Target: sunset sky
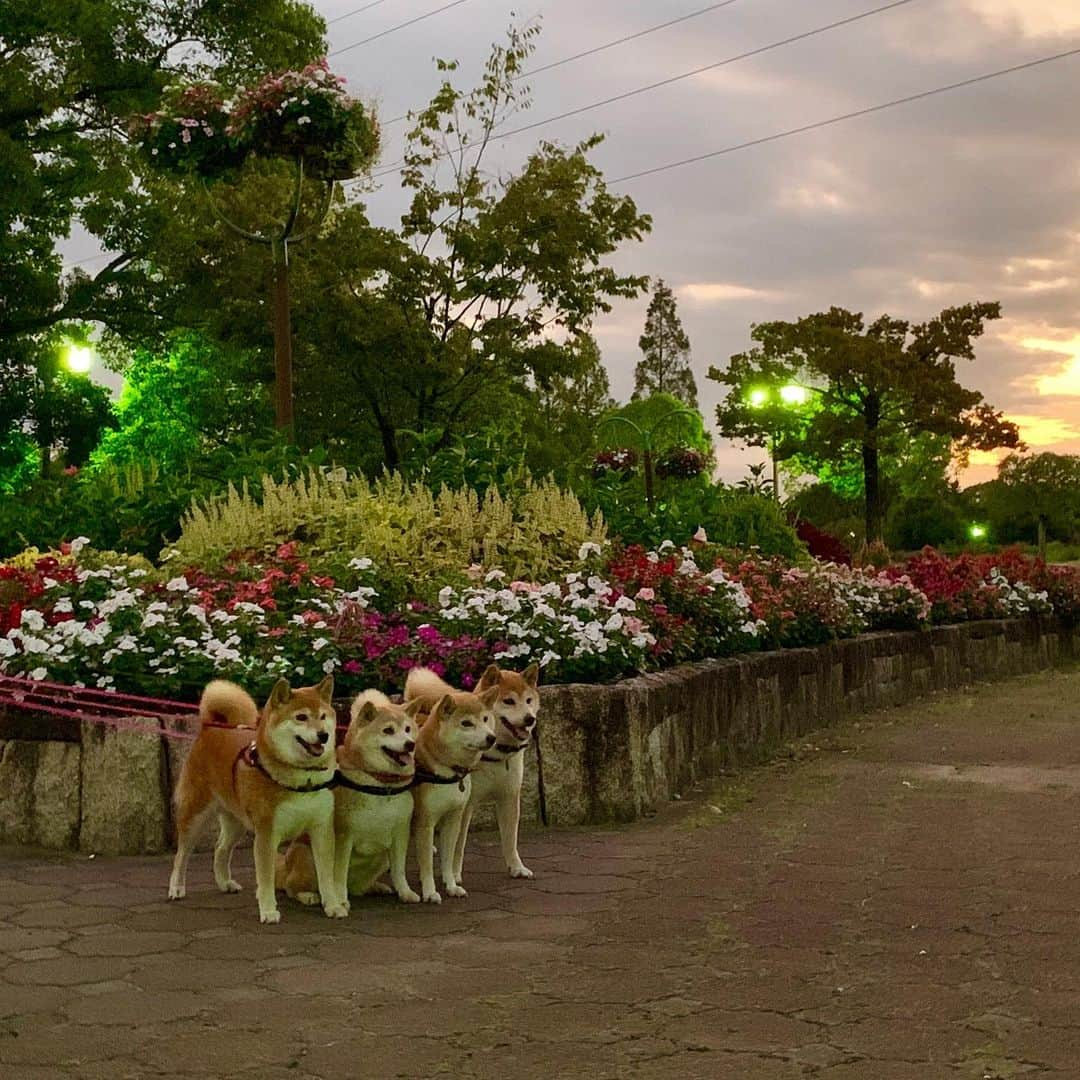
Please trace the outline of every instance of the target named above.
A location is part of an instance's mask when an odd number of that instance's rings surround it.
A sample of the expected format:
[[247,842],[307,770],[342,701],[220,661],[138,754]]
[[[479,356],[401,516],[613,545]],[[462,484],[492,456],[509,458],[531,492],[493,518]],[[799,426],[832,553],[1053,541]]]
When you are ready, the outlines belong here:
[[[706,368],[747,347],[752,322],[799,316],[832,305],[920,320],[953,303],[999,299],[1006,315],[980,342],[975,364],[961,363],[960,377],[1015,419],[1032,448],[1080,453],[1080,127],[1080,57],[1071,57],[972,87],[620,185],[655,219],[652,236],[618,254],[620,269],[662,277],[676,290],[706,414],[711,418],[718,393],[704,378]],[[491,167],[513,169],[542,137],[569,144],[597,130],[608,137],[594,157],[609,179],[800,126],[1080,46],[1079,0],[914,0],[850,25],[495,143]],[[384,0],[330,25],[331,65],[387,119],[424,103],[437,83],[432,57],[458,58],[471,86],[492,43],[510,22],[541,17],[543,28],[533,68],[708,6],[711,0],[526,0],[471,0],[365,45],[345,47],[436,8],[447,0]],[[886,0],[736,0],[700,17],[534,77],[534,105],[522,122],[536,121],[881,6]],[[616,396],[629,396],[645,307],[644,300],[619,304],[595,326]],[[366,199],[374,221],[394,225],[404,203],[393,176]],[[719,444],[720,475],[733,480],[763,454]],[[400,158],[402,123],[385,129],[384,163]],[[328,20],[362,6],[361,0],[317,0]],[[963,482],[992,476],[992,460],[981,457]]]

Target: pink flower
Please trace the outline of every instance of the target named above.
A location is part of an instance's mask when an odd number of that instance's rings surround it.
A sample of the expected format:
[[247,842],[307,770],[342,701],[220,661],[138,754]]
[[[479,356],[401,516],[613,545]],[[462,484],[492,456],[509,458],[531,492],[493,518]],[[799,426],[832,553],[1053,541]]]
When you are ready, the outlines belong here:
[[349,660],[344,663],[342,667],[343,672],[350,675],[354,675],[359,674],[362,670],[362,666],[357,660]]
[[651,588],[641,588],[637,594],[637,599],[645,601],[653,601],[655,598],[655,591]]

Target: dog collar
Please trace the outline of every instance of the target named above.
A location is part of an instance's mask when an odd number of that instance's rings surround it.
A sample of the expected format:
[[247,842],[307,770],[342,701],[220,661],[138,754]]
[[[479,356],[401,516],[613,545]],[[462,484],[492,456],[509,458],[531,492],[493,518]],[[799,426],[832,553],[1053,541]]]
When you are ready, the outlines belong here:
[[453,775],[448,777],[439,775],[420,768],[416,768],[411,786],[419,786],[427,784],[444,785],[457,784],[463,793],[465,789],[464,782],[471,770],[456,766],[447,766],[453,770]]
[[[524,750],[527,744],[525,743],[514,746],[510,746],[496,743],[493,750],[508,757]],[[504,760],[503,758],[491,757],[482,754],[481,760],[487,762],[498,762]]]
[[274,777],[267,769],[260,760],[255,742],[252,742],[241,749],[236,758],[233,766],[234,788],[236,767],[240,761],[256,769],[278,786],[286,790],[299,793],[307,793],[319,791],[332,787],[335,783],[335,775],[328,780],[318,784],[313,783],[302,787],[296,787],[285,784]]
[[339,771],[333,781],[334,786],[340,786],[355,791],[372,795],[388,797],[404,793],[410,790],[415,781],[415,777],[410,777],[407,782],[399,786],[362,784],[353,781]]

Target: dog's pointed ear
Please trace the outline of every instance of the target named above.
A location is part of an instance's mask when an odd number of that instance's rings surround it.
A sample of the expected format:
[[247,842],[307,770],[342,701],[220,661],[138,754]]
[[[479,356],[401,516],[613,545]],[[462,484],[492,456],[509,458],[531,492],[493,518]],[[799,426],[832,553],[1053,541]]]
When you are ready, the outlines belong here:
[[477,692],[483,691],[492,686],[497,686],[500,680],[500,670],[497,664],[491,663],[484,671],[477,685]]
[[438,700],[432,709],[430,716],[435,718],[437,723],[448,717],[452,713],[454,704],[452,696],[448,694],[444,694]]
[[288,681],[283,677],[278,679],[273,688],[267,702],[267,709],[272,710],[280,707],[286,704],[290,700],[292,692]]
[[329,703],[333,700],[334,680],[333,675],[326,675],[324,679],[316,686],[316,690],[320,698],[324,701]]
[[527,684],[533,688],[538,688],[540,671],[539,664],[533,663],[528,666],[522,673],[522,677]]
[[369,724],[377,718],[378,710],[374,702],[367,700],[362,705],[356,714],[355,719],[359,724],[364,725]]
[[499,697],[499,686],[493,686],[478,695],[485,708],[490,708],[494,706]]
[[423,703],[422,699],[416,698],[404,705],[404,710],[407,716],[414,718],[423,711]]

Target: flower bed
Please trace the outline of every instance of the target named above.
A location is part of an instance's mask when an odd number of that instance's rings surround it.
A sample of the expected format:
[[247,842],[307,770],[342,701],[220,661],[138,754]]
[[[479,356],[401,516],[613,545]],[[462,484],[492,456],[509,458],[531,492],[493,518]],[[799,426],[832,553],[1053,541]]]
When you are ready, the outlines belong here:
[[410,668],[423,663],[463,686],[471,686],[492,658],[521,666],[536,660],[545,670],[545,682],[604,682],[697,659],[772,648],[812,645],[873,630],[922,629],[934,623],[1055,613],[1067,623],[1080,617],[1080,574],[1065,567],[1050,567],[1012,551],[993,556],[949,558],[929,549],[900,566],[875,571],[818,563],[792,567],[779,559],[733,554],[704,543],[681,549],[666,541],[657,551],[582,543],[578,569],[546,582],[511,581],[500,571],[471,568],[404,602],[383,594],[377,565],[358,555],[334,578],[298,557],[296,543],[283,544],[271,555],[234,556],[213,574],[194,567],[157,570],[144,560],[93,552],[77,542],[59,553],[28,553],[0,567],[0,673],[193,700],[209,678],[227,676],[262,694],[280,674],[300,683],[333,672],[343,695],[369,685],[399,691]]

